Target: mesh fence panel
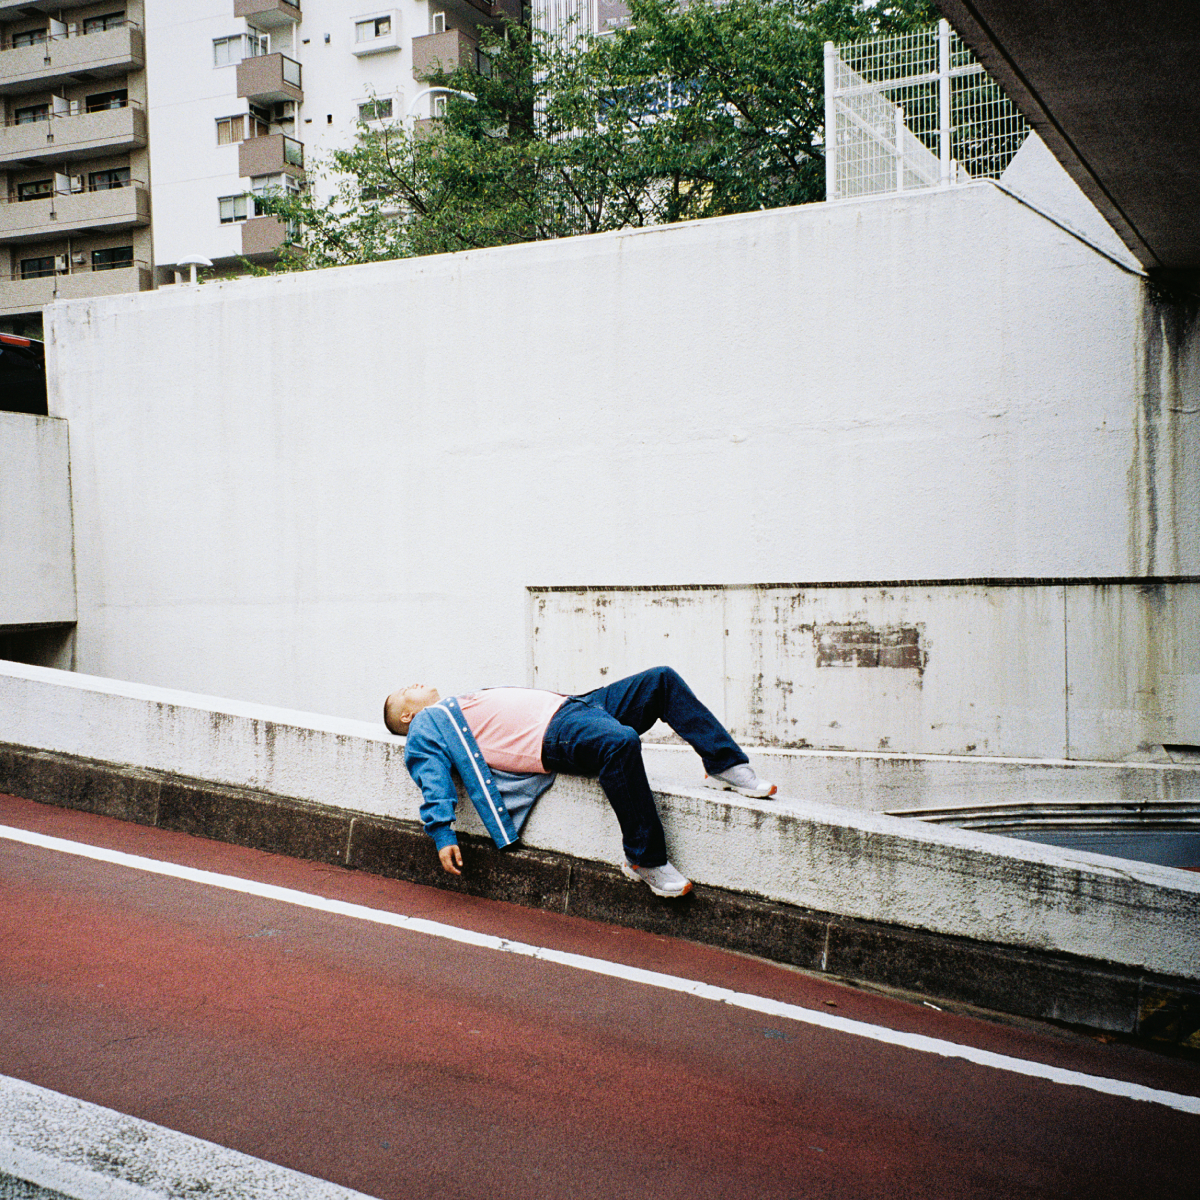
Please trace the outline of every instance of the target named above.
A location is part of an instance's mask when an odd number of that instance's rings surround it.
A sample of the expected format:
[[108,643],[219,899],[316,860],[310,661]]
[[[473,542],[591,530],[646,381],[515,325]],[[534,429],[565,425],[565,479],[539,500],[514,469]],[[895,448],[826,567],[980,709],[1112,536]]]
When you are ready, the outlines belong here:
[[[827,54],[827,199],[844,198],[946,184],[982,177],[998,178],[1016,153],[1030,128],[958,36],[944,23],[898,37],[873,38],[837,47]],[[942,139],[948,134],[948,150],[943,159]],[[948,95],[948,114],[942,114],[943,97]]]

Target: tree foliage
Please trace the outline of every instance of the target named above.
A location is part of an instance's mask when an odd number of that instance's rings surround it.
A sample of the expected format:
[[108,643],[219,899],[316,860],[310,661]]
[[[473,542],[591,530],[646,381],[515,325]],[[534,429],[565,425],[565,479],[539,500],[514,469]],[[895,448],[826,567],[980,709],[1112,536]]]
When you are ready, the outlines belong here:
[[868,8],[858,0],[710,0],[629,0],[632,23],[611,35],[557,40],[516,22],[484,34],[481,47],[492,69],[439,71],[428,82],[469,94],[473,100],[449,96],[444,118],[412,131],[400,123],[361,125],[355,145],[333,153],[325,168],[332,177],[332,195],[323,201],[313,192],[268,196],[259,208],[285,217],[293,230],[282,265],[308,268],[475,248],[685,220],[823,199],[823,44],[903,31],[936,19],[928,0],[883,0]]

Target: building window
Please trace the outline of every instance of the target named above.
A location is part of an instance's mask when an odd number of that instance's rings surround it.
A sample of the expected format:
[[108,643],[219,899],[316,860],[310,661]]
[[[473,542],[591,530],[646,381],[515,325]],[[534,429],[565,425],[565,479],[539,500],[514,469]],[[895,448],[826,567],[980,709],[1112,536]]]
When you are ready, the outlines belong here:
[[48,179],[24,182],[17,184],[16,192],[18,201],[35,200],[53,195],[53,179]]
[[219,199],[219,219],[221,224],[226,224],[245,221],[248,215],[248,203],[246,195],[242,195],[223,197]]
[[245,58],[263,55],[269,52],[269,35],[264,34],[247,33],[213,40],[214,66],[218,67],[237,64]]
[[88,190],[92,192],[126,187],[130,185],[130,171],[127,167],[90,172],[88,178]]
[[83,23],[83,34],[90,34],[120,27],[125,24],[125,12],[121,11],[100,16],[96,16],[85,19]]
[[14,34],[11,41],[12,49],[44,44],[47,36],[46,28],[27,31]]
[[127,89],[120,89],[87,96],[85,102],[85,111],[89,113],[126,107],[128,103]]
[[434,11],[431,16],[431,33],[436,34],[444,33],[446,30],[446,15],[444,11]]
[[94,250],[91,255],[91,266],[93,271],[97,271],[127,268],[133,266],[133,246],[120,247]]
[[255,177],[251,178],[251,191],[254,208],[253,215],[257,217],[264,215],[260,208],[258,198],[268,192],[298,194],[300,190],[300,184],[292,175],[285,173],[274,174]]
[[358,105],[359,121],[366,122],[390,119],[393,115],[393,102],[391,98],[375,99]]
[[392,21],[391,15],[355,22],[355,42],[360,43],[370,41],[391,35]]
[[266,136],[269,132],[269,125],[255,114],[240,114],[236,116],[217,119],[217,145],[232,144],[255,137]]
[[55,256],[45,256],[21,260],[20,265],[21,279],[29,279],[46,277],[55,275]]
[[14,109],[14,124],[18,125],[50,120],[50,108],[49,104],[38,104]]

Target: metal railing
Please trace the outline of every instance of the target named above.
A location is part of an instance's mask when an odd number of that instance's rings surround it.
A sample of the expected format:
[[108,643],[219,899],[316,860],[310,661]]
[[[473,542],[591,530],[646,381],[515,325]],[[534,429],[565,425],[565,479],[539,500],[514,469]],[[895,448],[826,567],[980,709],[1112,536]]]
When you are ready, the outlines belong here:
[[998,178],[1015,155],[1030,127],[945,20],[938,25],[897,37],[870,39],[841,46],[825,44],[826,199],[841,198],[955,184],[974,178]]
[[47,31],[43,36],[33,41],[14,44],[12,35],[6,38],[0,39],[0,52],[16,49],[27,49],[52,43],[58,41],[74,40],[81,37],[86,37],[110,31],[117,28],[129,28],[141,30],[140,24],[135,21],[124,19],[110,24],[103,29],[85,30],[81,27],[58,34],[53,34]]
[[16,116],[7,117],[4,123],[5,127],[14,127],[45,122],[55,119],[78,118],[105,112],[128,108],[139,109],[143,107],[139,101],[126,98],[117,103],[110,103],[76,111],[54,111],[48,110],[35,116],[20,118]]
[[14,190],[10,190],[6,196],[0,196],[0,202],[9,203],[25,203],[55,199],[59,197],[94,193],[112,190],[118,190],[133,187],[145,187],[144,181],[131,178],[126,180],[118,180],[102,183],[88,181],[80,188],[70,187],[65,189],[55,186],[49,191],[33,195],[20,195]]
[[[51,268],[43,268],[25,273],[19,270],[8,274],[9,282],[17,282],[76,275],[137,268],[148,270],[150,266],[146,260],[137,259],[94,265],[90,262],[79,264],[70,262],[68,257],[68,263],[66,268],[55,266]],[[53,256],[59,258],[64,256]]]

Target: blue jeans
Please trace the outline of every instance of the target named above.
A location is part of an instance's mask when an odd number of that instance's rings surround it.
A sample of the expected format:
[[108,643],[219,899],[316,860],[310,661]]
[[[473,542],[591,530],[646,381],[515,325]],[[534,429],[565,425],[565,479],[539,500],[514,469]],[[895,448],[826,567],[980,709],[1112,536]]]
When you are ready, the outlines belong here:
[[625,853],[630,863],[648,867],[660,866],[667,862],[664,833],[645,772],[639,735],[650,729],[661,718],[699,754],[709,775],[748,761],[746,755],[711,712],[697,698],[679,674],[668,667],[656,667],[579,696],[570,697],[553,716],[546,731],[541,754],[546,771],[596,776],[615,813],[621,829]]

